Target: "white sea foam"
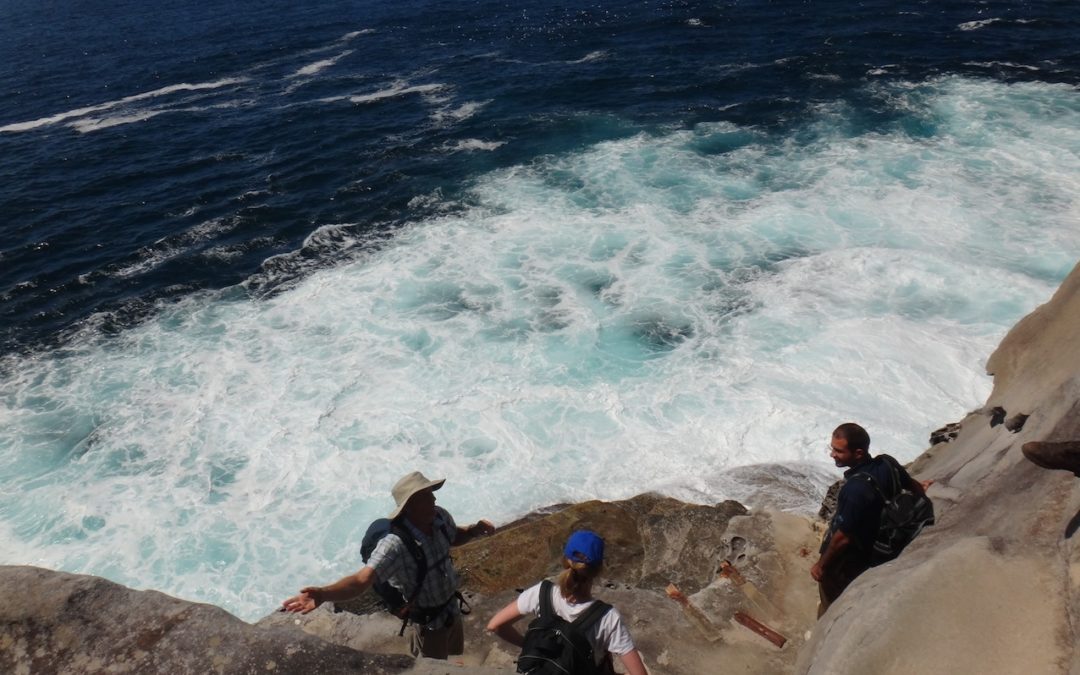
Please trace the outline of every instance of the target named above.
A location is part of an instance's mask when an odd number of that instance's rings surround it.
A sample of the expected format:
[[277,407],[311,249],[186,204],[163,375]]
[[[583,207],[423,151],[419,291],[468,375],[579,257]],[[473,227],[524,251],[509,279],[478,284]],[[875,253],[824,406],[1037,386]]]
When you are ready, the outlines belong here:
[[474,115],[491,101],[469,101],[455,108],[449,109],[440,109],[435,111],[432,116],[436,124],[442,125],[464,121]]
[[127,278],[143,274],[189,251],[193,246],[227,232],[234,228],[235,224],[232,220],[224,218],[215,218],[198,224],[183,233],[158,240],[155,244],[140,251],[136,260],[111,271],[108,275],[118,278]]
[[1021,64],[1010,62],[997,61],[981,62],[970,61],[964,63],[964,65],[988,68],[1002,67],[1032,71],[1040,71],[1039,67],[1027,64]]
[[[432,83],[420,85],[409,85],[401,80],[394,83],[391,87],[366,94],[347,96],[348,100],[356,104],[368,103],[411,94],[418,94],[431,95],[446,89],[448,85],[437,83]],[[336,97],[324,100],[336,100]]]
[[888,74],[888,68],[883,66],[884,67],[874,68],[868,71],[867,70],[867,75],[873,76],[877,76],[884,75]]
[[27,131],[59,123],[74,118],[86,116],[128,104],[170,95],[179,92],[199,91],[227,87],[246,82],[248,78],[241,77],[194,84],[182,83],[173,85],[100,104],[71,110],[63,113],[30,121],[10,124],[0,127],[0,132],[18,132]]
[[156,109],[154,110],[147,110],[126,114],[115,115],[98,118],[77,119],[67,125],[82,133],[86,133],[122,125],[144,121],[170,111],[166,109]]
[[961,31],[969,31],[978,30],[985,27],[1002,21],[1000,18],[989,18],[991,19],[977,20],[962,23],[957,26]]
[[[934,135],[913,137],[900,128],[847,138],[843,106],[823,106],[809,142],[790,142],[726,123],[636,136],[476,177],[465,207],[411,225],[355,262],[314,274],[284,293],[256,302],[233,290],[189,298],[136,328],[103,342],[90,335],[55,353],[5,359],[0,374],[0,525],[2,562],[30,563],[91,573],[223,606],[248,619],[256,618],[304,583],[333,579],[353,569],[364,526],[389,508],[388,488],[400,474],[414,469],[449,478],[438,499],[466,523],[484,515],[501,521],[539,505],[568,500],[623,497],[651,489],[700,502],[750,494],[735,468],[774,463],[811,468],[790,478],[788,507],[808,510],[835,470],[825,459],[825,437],[837,422],[855,418],[869,426],[876,448],[909,460],[925,446],[928,431],[983,403],[991,384],[981,366],[1009,326],[1048,297],[1080,253],[1076,216],[1080,195],[1080,105],[1073,87],[948,79],[916,85],[881,84],[871,91],[915,121],[924,116]],[[350,236],[325,228],[312,237]]]
[[80,118],[68,123],[67,126],[76,130],[81,133],[87,133],[107,129],[112,127],[145,121],[166,113],[197,112],[215,109],[227,109],[239,107],[241,103],[237,101],[204,106],[170,107],[107,115],[102,117],[88,117]]
[[449,151],[453,152],[462,151],[466,152],[477,151],[491,151],[496,149],[505,145],[505,141],[487,141],[480,139],[471,138],[456,141],[443,146]]
[[339,41],[340,42],[348,41],[360,36],[372,34],[376,32],[374,29],[363,29],[358,31],[354,31],[347,33],[340,38]]
[[335,65],[342,59],[353,53],[353,50],[347,50],[327,59],[323,59],[307,65],[299,69],[290,76],[294,78],[299,77],[309,77]]
[[568,61],[565,63],[572,64],[577,64],[586,63],[606,59],[610,54],[604,50],[597,50],[588,53],[583,57],[576,60]]

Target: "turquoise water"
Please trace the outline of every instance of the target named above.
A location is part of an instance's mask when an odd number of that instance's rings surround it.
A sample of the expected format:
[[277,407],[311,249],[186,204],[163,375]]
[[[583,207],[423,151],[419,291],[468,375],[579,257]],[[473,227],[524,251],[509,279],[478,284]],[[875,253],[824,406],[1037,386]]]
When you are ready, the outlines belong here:
[[[298,250],[330,240],[349,253],[335,264],[286,281],[267,297],[238,286],[190,293],[107,338],[93,319],[56,348],[6,355],[0,363],[0,529],[5,561],[90,573],[219,605],[247,619],[258,618],[300,585],[353,571],[366,523],[390,510],[389,486],[413,468],[449,480],[438,497],[463,523],[485,516],[501,522],[545,504],[593,498],[617,499],[652,490],[700,503],[746,496],[752,489],[727,476],[733,468],[760,463],[791,463],[806,474],[797,510],[812,511],[835,474],[823,448],[835,424],[854,418],[869,428],[875,448],[908,460],[924,449],[929,431],[981,405],[991,387],[982,365],[1009,327],[1051,295],[1080,253],[1080,97],[1071,85],[940,76],[918,81],[869,81],[861,93],[892,118],[871,126],[851,103],[821,101],[802,123],[779,131],[728,121],[662,125],[631,134],[595,132],[602,139],[470,175],[453,195],[434,188],[409,202],[420,216],[387,233],[363,233],[346,221],[322,226]],[[474,139],[468,150],[493,151],[495,141]]]

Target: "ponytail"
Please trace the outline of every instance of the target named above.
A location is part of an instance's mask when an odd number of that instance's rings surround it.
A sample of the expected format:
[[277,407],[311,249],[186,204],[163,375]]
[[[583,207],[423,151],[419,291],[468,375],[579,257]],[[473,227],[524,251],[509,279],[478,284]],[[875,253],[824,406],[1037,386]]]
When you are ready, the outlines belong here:
[[603,567],[602,563],[591,565],[578,561],[574,561],[564,558],[563,562],[564,570],[558,578],[558,586],[563,597],[567,599],[573,598],[579,601],[591,598],[591,588],[594,581],[601,571]]

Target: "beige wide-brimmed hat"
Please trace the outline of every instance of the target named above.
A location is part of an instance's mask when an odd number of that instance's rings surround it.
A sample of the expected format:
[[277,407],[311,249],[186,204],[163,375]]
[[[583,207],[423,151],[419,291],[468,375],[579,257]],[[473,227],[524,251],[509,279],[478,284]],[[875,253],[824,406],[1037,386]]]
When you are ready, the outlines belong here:
[[445,483],[445,479],[429,480],[421,473],[417,471],[408,474],[399,480],[391,490],[396,503],[396,508],[388,517],[392,520],[399,515],[407,502],[414,494],[427,489],[438,490]]

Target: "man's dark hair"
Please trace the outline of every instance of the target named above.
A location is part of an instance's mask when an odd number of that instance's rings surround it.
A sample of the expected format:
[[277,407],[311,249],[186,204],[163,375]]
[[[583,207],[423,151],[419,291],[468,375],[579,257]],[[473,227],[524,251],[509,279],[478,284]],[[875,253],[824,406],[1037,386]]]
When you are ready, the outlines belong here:
[[868,432],[862,427],[855,423],[850,422],[839,425],[833,432],[833,436],[844,439],[847,443],[848,450],[862,450],[869,455],[870,438]]

